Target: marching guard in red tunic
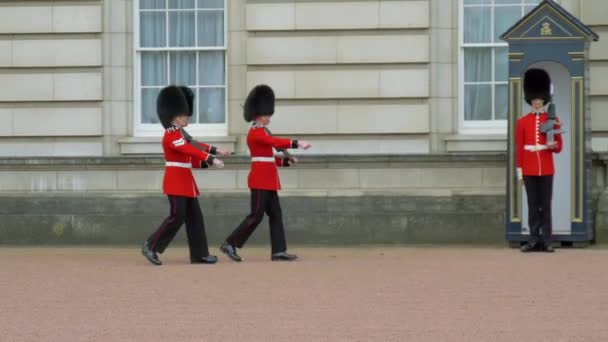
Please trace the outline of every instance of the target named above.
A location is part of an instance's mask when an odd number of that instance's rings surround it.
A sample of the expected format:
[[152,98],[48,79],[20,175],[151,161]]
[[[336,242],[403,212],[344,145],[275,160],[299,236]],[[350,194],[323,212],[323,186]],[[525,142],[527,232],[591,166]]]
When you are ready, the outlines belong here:
[[163,193],[167,195],[170,203],[170,214],[153,234],[143,243],[142,253],[153,265],[162,265],[156,253],[163,253],[182,225],[186,223],[187,238],[189,246],[191,263],[200,264],[212,264],[217,262],[217,257],[209,254],[208,246],[202,212],[197,198],[199,191],[192,173],[192,168],[205,168],[209,166],[223,167],[223,162],[213,156],[214,154],[229,155],[229,151],[210,146],[206,144],[193,141],[189,135],[182,129],[188,125],[189,118],[192,116],[194,93],[187,87],[168,86],[161,90],[157,99],[157,110],[158,116],[165,130],[162,142],[165,158],[165,172],[163,182]]
[[270,122],[270,117],[274,114],[275,96],[273,91],[268,85],[258,85],[252,89],[247,98],[244,107],[244,117],[247,122],[253,122],[247,137],[247,142],[251,156],[251,167],[248,179],[248,184],[251,194],[251,212],[225,241],[220,250],[234,261],[241,262],[242,258],[237,254],[236,248],[242,248],[245,243],[255,230],[266,213],[269,219],[272,249],[271,260],[276,261],[289,261],[296,260],[298,256],[287,253],[287,248],[282,215],[278,192],[281,188],[277,167],[287,167],[296,163],[298,159],[275,157],[273,149],[282,150],[290,148],[298,148],[307,149],[312,146],[307,142],[283,138],[273,137],[266,127]]
[[542,69],[528,69],[524,76],[524,90],[526,102],[532,106],[532,112],[518,119],[515,132],[516,146],[516,163],[518,179],[524,183],[527,196],[528,208],[528,219],[530,231],[530,240],[521,248],[522,252],[540,251],[553,252],[552,241],[552,228],[551,205],[552,200],[554,168],[553,154],[561,152],[563,145],[559,120],[545,111],[544,106],[551,102],[551,81],[547,72]]

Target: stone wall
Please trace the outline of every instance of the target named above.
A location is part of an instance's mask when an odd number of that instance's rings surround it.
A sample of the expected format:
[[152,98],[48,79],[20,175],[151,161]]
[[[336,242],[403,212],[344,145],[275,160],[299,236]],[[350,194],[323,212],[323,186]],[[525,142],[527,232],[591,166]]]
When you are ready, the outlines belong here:
[[[280,170],[284,190],[280,193],[290,242],[300,244],[462,243],[496,244],[504,243],[505,177],[505,154],[450,154],[449,155],[303,156],[299,167]],[[159,225],[168,212],[168,202],[161,193],[162,159],[155,157],[0,159],[0,244],[106,244],[137,243]],[[248,157],[235,157],[228,161],[226,169],[194,171],[202,192],[200,202],[205,216],[211,243],[216,245],[248,214],[249,194],[246,185]],[[591,179],[594,220],[599,242],[608,240],[608,193],[606,189],[608,155],[594,155],[594,166]],[[261,242],[268,239],[267,226],[264,222],[254,241]]]

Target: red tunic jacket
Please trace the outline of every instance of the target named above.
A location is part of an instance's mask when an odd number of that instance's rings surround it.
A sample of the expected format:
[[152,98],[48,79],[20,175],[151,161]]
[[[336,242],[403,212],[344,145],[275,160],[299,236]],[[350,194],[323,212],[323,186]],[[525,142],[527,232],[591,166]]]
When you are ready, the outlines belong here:
[[248,178],[248,185],[250,189],[277,191],[281,189],[277,166],[289,166],[287,158],[275,158],[273,148],[281,149],[294,148],[298,148],[298,141],[289,139],[272,137],[261,125],[255,125],[250,128],[247,138],[247,142],[252,159],[251,169]]
[[173,127],[166,130],[162,142],[166,164],[163,182],[163,194],[188,197],[196,197],[200,194],[196,183],[192,173],[191,168],[204,168],[213,162],[214,156],[208,152],[214,152],[215,148],[203,143],[198,143],[199,147],[204,148],[207,152],[200,150],[187,141],[182,134],[179,128]]
[[[516,127],[516,166],[521,172],[523,176],[538,176],[553,175],[555,171],[554,169],[553,154],[561,152],[563,145],[561,134],[556,134],[554,139],[557,144],[556,148],[547,150],[546,145],[547,139],[546,135],[540,131],[541,125],[546,122],[548,116],[546,112],[538,114],[532,112],[518,119]],[[559,119],[556,119],[555,129],[560,128]]]

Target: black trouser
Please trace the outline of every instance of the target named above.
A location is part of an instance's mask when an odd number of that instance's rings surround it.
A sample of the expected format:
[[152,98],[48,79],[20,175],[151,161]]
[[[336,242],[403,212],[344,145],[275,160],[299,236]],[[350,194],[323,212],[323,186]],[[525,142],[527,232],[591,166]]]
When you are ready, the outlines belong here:
[[242,248],[245,243],[255,230],[264,217],[264,212],[269,216],[270,233],[272,248],[272,253],[284,252],[287,248],[282,216],[282,212],[277,191],[251,189],[251,212],[233,232],[226,240],[227,243],[238,248]]
[[170,216],[167,217],[160,226],[148,239],[150,249],[159,253],[163,253],[166,248],[173,239],[183,224],[185,223],[191,259],[199,259],[209,255],[208,245],[207,240],[202,212],[197,198],[170,195],[168,197],[170,204]]
[[535,244],[541,241],[541,231],[542,233],[542,240],[545,245],[551,242],[552,236],[552,219],[551,208],[553,184],[553,176],[523,176],[527,196],[528,208],[528,219],[530,231],[530,243]]

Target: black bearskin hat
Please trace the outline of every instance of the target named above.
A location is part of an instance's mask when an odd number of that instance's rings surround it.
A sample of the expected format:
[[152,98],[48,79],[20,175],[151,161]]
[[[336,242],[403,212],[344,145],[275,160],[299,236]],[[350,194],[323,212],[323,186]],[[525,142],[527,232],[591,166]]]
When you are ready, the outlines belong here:
[[545,105],[551,101],[551,80],[549,75],[546,71],[542,69],[533,68],[526,71],[524,75],[523,88],[524,90],[525,100],[530,106],[533,99],[542,99]]
[[274,114],[275,96],[274,91],[267,85],[262,84],[254,87],[250,92],[246,99],[244,106],[244,117],[245,121],[250,122],[254,120],[258,116]]
[[179,86],[180,89],[184,95],[188,104],[189,108],[188,115],[191,116],[193,115],[194,103],[195,94],[194,93],[189,87],[185,86]]
[[173,85],[169,85],[161,90],[157,98],[157,111],[158,117],[163,127],[170,128],[172,120],[177,116],[183,114],[189,114],[190,110],[187,98],[179,87]]

